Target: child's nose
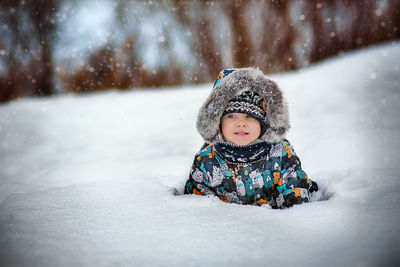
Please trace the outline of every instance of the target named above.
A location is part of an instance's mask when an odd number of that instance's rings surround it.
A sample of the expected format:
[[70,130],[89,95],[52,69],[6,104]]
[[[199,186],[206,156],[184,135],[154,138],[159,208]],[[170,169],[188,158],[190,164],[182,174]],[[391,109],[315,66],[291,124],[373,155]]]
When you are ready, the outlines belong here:
[[245,120],[243,119],[239,119],[237,123],[238,128],[239,127],[243,127],[247,126],[247,124]]

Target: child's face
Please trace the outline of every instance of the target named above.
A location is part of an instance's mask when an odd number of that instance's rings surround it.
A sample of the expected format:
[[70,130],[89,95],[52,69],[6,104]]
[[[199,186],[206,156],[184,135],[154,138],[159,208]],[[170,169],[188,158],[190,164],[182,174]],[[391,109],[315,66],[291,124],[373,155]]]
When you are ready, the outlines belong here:
[[260,122],[254,118],[242,113],[230,113],[222,116],[222,123],[221,127],[224,138],[234,144],[239,145],[247,145],[256,140],[259,136],[261,132]]

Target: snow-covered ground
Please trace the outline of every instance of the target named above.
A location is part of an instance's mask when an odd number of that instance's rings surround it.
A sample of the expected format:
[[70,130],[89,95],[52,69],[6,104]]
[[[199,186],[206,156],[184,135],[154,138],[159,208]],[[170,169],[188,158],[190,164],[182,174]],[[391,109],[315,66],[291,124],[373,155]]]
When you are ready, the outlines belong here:
[[181,195],[194,155],[203,143],[195,128],[196,113],[211,89],[211,84],[155,90],[115,91],[82,95],[62,95],[46,99],[26,98],[0,106],[0,266],[400,266],[400,93],[400,45],[392,43],[369,48],[321,63],[298,72],[278,74],[271,76],[282,88],[289,102],[292,128],[288,136],[311,179],[316,180],[322,189],[312,202],[284,210],[272,210],[268,206],[258,207],[227,204],[217,199],[190,195]]

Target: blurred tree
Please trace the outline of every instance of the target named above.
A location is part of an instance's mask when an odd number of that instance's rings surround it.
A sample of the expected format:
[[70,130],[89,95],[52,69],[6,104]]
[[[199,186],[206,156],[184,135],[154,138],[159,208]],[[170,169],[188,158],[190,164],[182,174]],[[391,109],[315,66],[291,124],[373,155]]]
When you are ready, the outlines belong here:
[[143,71],[142,71],[141,67],[143,64],[139,61],[135,47],[136,40],[136,36],[128,36],[124,43],[123,43],[118,56],[117,55],[117,60],[120,64],[117,68],[117,83],[120,88],[130,88],[137,87],[141,86],[143,77],[142,76]]
[[292,70],[298,68],[294,52],[294,44],[296,40],[296,34],[294,28],[295,27],[290,15],[292,5],[292,1],[288,0],[287,1],[281,0],[270,1],[270,8],[274,17],[272,21],[270,17],[266,17],[264,22],[265,28],[269,30],[268,34],[263,39],[263,47],[270,56],[269,62],[265,62],[266,66],[265,67],[267,72],[278,72],[286,70]]
[[310,57],[310,62],[315,62],[336,54],[355,49],[372,44],[400,37],[399,27],[400,13],[400,1],[377,1],[373,0],[363,1],[337,0],[335,1],[310,1],[304,10],[306,15],[309,19],[313,29],[313,36],[312,51]]
[[[79,23],[79,8],[88,8],[78,0],[1,0],[0,8],[0,102],[24,95],[48,95],[54,93],[54,81],[60,79],[66,91],[81,92],[111,88],[149,87],[213,81],[217,74],[222,68],[256,66],[269,73],[298,69],[330,56],[379,42],[400,38],[400,1],[374,0],[359,1],[353,0],[312,0],[308,1],[276,0],[189,1],[185,0],[155,1],[141,1],[137,0],[123,1],[104,0],[96,2],[97,9],[102,11],[101,4],[106,2],[114,17],[109,26],[113,31],[95,47],[85,48],[69,61],[68,57],[55,62],[54,56],[55,43],[62,46],[65,40],[58,40],[56,36],[63,36],[59,31],[69,31],[62,27],[71,17]],[[72,41],[80,44],[79,32],[72,30]],[[58,14],[61,6],[70,8],[65,14]],[[95,31],[90,27],[87,31],[94,35]],[[53,71],[57,63],[57,77]],[[104,13],[110,14],[108,9]]]
[[196,22],[192,33],[195,39],[194,45],[193,49],[200,67],[199,72],[201,73],[202,68],[206,73],[202,78],[197,78],[196,82],[204,81],[204,79],[213,79],[216,74],[220,71],[221,65],[221,60],[219,50],[217,46],[213,37],[213,25],[211,21],[206,12],[201,12],[201,14]]
[[106,46],[90,56],[87,64],[83,67],[74,72],[70,75],[68,75],[64,78],[67,82],[70,87],[70,90],[76,92],[84,92],[96,90],[101,90],[109,88],[112,88],[116,86],[116,73],[115,68],[116,63],[113,58],[114,52],[110,46]]
[[0,101],[2,101],[24,95],[49,95],[53,93],[53,71],[52,46],[55,39],[55,28],[56,30],[55,16],[56,8],[60,0],[2,0],[0,3],[1,21],[3,25],[2,39],[0,45],[1,51],[6,51],[5,60],[5,75],[0,93]]
[[232,36],[233,50],[233,62],[234,66],[239,67],[245,67],[250,66],[254,64],[254,53],[253,48],[250,42],[249,25],[246,24],[245,15],[246,15],[245,11],[247,8],[248,1],[235,0],[233,1],[226,1],[224,8],[227,14],[231,21]]

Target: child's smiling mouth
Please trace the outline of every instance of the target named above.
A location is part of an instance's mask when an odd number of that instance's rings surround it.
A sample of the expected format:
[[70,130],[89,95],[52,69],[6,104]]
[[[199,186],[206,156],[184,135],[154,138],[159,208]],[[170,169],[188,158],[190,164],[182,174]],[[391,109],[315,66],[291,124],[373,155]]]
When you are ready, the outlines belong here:
[[250,134],[248,132],[242,131],[237,131],[239,132],[234,132],[235,135],[244,136]]

